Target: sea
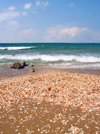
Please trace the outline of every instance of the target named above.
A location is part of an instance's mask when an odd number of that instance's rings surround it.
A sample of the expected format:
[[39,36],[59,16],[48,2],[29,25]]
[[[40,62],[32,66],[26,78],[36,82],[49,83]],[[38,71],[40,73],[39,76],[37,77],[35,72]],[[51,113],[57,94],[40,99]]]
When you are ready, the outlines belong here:
[[26,61],[27,64],[33,64],[36,66],[40,66],[58,68],[100,68],[100,43],[0,43],[0,65],[10,64],[16,61],[21,62]]

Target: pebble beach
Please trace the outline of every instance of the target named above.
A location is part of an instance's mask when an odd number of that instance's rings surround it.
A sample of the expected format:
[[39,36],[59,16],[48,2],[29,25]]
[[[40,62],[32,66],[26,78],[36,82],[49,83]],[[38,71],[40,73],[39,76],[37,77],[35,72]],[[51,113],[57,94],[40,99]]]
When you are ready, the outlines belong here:
[[100,76],[88,74],[78,73],[73,73],[65,71],[61,71],[59,70],[55,71],[48,71],[41,73],[36,73],[16,76],[3,79],[0,80],[0,133],[3,134],[34,134],[32,133],[39,134],[41,133],[58,134],[62,133],[67,134],[100,134]]

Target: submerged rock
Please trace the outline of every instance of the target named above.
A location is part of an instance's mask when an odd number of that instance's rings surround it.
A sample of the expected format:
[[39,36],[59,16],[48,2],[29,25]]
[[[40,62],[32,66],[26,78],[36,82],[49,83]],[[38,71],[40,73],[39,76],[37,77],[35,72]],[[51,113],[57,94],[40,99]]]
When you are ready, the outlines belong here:
[[9,68],[19,69],[24,67],[25,65],[26,67],[26,62],[18,63],[20,62],[14,62],[14,63],[9,65]]

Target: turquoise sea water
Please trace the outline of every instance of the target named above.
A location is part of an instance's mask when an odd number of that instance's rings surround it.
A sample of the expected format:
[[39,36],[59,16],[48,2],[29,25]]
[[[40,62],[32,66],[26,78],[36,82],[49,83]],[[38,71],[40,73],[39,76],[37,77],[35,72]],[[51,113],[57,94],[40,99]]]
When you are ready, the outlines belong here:
[[25,61],[29,64],[31,63],[35,65],[42,66],[56,67],[63,68],[83,68],[87,67],[100,68],[100,43],[6,43],[8,44],[1,43],[0,46],[0,65],[5,64],[13,63],[15,61],[20,61],[18,62]]

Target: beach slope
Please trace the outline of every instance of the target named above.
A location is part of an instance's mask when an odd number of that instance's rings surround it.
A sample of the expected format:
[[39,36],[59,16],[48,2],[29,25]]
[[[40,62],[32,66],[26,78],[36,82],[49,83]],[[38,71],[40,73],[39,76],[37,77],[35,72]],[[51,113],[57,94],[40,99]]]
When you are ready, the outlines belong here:
[[99,134],[100,132],[100,76],[89,75],[85,74],[74,73],[60,72],[56,72],[52,71],[54,72],[50,72],[33,75],[26,75],[18,76],[6,79],[0,81],[0,132],[6,134],[16,133],[21,134],[29,134],[33,133],[37,134],[44,133],[71,133],[75,134],[80,133],[92,133]]

